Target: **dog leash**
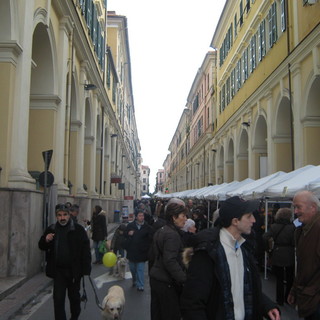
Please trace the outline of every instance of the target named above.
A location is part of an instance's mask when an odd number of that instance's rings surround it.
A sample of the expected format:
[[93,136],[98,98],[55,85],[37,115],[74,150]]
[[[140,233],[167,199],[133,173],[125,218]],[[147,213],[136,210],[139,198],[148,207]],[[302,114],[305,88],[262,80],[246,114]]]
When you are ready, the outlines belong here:
[[90,275],[88,276],[93,290],[95,296],[95,300],[97,305],[99,308],[99,309],[103,310],[103,309],[100,303],[95,289],[91,276]]
[[85,310],[86,306],[87,301],[88,301],[86,292],[85,288],[85,284],[84,275],[82,278],[82,282],[83,292],[81,298],[80,297],[81,302],[84,302],[84,308]]

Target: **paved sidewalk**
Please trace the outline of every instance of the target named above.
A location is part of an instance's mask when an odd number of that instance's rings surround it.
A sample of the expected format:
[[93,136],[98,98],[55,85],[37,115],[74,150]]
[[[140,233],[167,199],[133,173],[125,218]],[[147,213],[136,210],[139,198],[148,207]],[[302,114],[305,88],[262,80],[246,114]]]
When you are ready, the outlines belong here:
[[[22,308],[26,305],[35,302],[40,294],[50,289],[51,290],[52,279],[48,278],[44,273],[40,273],[29,279],[25,277],[12,277],[4,278],[0,279],[0,320],[9,320]],[[108,223],[108,232],[109,236],[112,234],[119,224],[120,223]]]

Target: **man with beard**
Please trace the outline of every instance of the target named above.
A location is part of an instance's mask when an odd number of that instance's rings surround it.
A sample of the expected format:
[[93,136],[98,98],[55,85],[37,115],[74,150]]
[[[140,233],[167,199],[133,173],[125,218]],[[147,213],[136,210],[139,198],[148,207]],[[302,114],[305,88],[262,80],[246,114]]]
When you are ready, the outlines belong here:
[[53,279],[53,294],[55,319],[62,320],[66,320],[65,305],[65,300],[67,290],[70,303],[71,319],[73,320],[78,319],[81,311],[80,302],[80,284],[82,276],[86,275],[90,275],[91,269],[91,262],[90,243],[84,228],[80,225],[74,222],[70,217],[69,209],[63,204],[56,205],[56,216],[57,222],[48,227],[40,239],[38,244],[40,249],[46,251],[46,275]]

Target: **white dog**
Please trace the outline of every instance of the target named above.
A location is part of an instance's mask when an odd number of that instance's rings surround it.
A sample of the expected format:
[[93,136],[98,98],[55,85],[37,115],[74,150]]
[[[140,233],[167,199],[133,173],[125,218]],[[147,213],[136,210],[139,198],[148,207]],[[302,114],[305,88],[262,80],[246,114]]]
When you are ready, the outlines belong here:
[[118,276],[122,278],[123,279],[125,279],[125,277],[127,269],[128,262],[127,258],[123,257],[122,258],[119,254],[116,265],[114,269],[114,276]]
[[117,285],[113,285],[115,286],[110,287],[108,291],[108,293],[105,297],[102,303],[102,309],[103,307],[102,315],[103,319],[108,320],[121,320],[121,316],[123,311],[125,302],[125,298],[123,289],[119,286]]

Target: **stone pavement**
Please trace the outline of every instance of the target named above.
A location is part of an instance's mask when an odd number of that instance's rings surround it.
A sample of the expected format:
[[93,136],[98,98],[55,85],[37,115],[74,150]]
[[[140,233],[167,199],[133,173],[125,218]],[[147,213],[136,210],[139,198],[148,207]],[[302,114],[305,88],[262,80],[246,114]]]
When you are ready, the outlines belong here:
[[[26,305],[34,302],[40,294],[47,290],[52,284],[52,279],[48,278],[44,273],[40,273],[29,279],[25,277],[9,277],[0,279],[0,320],[8,320],[12,317],[22,308]],[[108,223],[108,234],[111,235],[120,223]]]

